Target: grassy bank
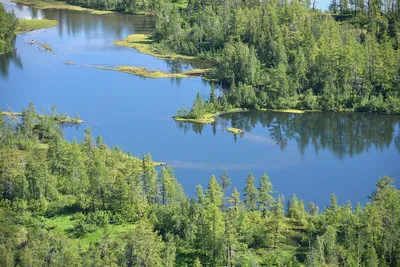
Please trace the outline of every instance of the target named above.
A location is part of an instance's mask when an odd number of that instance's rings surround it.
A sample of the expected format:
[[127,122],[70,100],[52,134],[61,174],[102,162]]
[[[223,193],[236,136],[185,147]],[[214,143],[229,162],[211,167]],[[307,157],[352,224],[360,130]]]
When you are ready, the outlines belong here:
[[110,68],[101,66],[83,65],[82,66],[91,68],[95,68],[103,70],[112,70],[126,73],[142,77],[149,78],[188,78],[201,76],[205,74],[208,70],[209,69],[195,69],[184,72],[178,73],[171,73],[158,70],[153,71],[143,67],[127,66],[119,66],[114,68]]
[[60,9],[78,11],[83,11],[88,12],[92,14],[102,15],[104,14],[108,14],[115,13],[112,11],[103,11],[87,8],[66,4],[65,2],[48,2],[37,0],[31,0],[33,1],[25,0],[12,0],[12,2],[29,6],[42,9]]
[[227,131],[235,134],[240,134],[244,133],[244,130],[236,128],[230,127],[232,128],[227,128]]
[[41,19],[40,20],[36,19],[31,19],[33,20],[19,20],[17,29],[16,33],[18,34],[35,30],[46,28],[50,28],[55,26],[59,23],[55,20],[51,20]]
[[140,52],[154,56],[161,59],[173,59],[198,60],[196,57],[183,55],[172,53],[167,53],[158,49],[153,41],[148,34],[132,34],[122,40],[114,41],[114,44],[126,47],[134,48]]

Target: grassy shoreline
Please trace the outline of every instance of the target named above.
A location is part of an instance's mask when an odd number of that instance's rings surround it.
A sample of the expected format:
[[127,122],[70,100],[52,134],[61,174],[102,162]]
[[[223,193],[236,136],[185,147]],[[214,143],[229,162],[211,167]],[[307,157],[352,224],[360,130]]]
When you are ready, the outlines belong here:
[[46,2],[38,0],[28,1],[30,0],[11,0],[12,2],[29,6],[42,9],[60,9],[76,11],[83,11],[88,12],[91,14],[100,15],[116,13],[113,11],[106,11],[98,10],[71,5],[64,2]]
[[56,20],[38,19],[20,19],[18,22],[18,26],[16,32],[18,34],[29,32],[35,30],[47,28],[50,28],[58,25],[58,23]]
[[[183,117],[178,116],[174,116],[172,117],[175,121],[182,122],[192,122],[206,124],[215,122],[215,118],[223,114],[242,112],[245,112],[254,111],[252,110],[236,108],[228,111],[224,111],[216,113],[207,113],[201,117],[199,118],[193,118],[189,116]],[[275,109],[262,109],[257,111],[281,112],[284,113],[301,114],[313,112],[321,112],[318,110],[309,110],[287,109],[281,109],[283,110]],[[243,130],[235,128],[229,128],[227,129],[229,132],[238,133],[242,133]],[[231,129],[232,131],[228,130]],[[253,110],[256,111],[258,110]]]
[[202,76],[209,70],[207,69],[193,69],[185,72],[177,73],[171,73],[158,70],[153,71],[148,69],[144,67],[126,66],[118,66],[114,68],[110,68],[101,66],[83,65],[81,66],[103,70],[111,70],[125,73],[147,78],[155,78],[153,79],[162,78],[190,78]]
[[152,39],[151,39],[149,34],[133,34],[128,36],[124,40],[119,40],[112,42],[116,45],[132,48],[137,50],[142,53],[151,55],[160,59],[170,59],[174,60],[176,59],[193,60],[200,61],[197,57],[178,54],[172,53],[166,53],[156,48]]

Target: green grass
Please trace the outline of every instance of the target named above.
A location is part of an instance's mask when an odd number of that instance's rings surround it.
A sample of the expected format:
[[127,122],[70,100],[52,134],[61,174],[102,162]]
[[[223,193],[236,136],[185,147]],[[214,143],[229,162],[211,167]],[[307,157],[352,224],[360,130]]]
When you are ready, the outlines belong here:
[[72,215],[58,215],[60,216],[49,217],[51,218],[43,217],[43,223],[45,227],[48,231],[54,231],[70,239],[73,245],[81,245],[84,250],[88,248],[91,243],[100,242],[105,233],[109,233],[113,237],[119,236],[134,228],[134,224],[128,223],[118,224],[120,225],[111,224],[106,227],[97,228],[94,232],[88,233],[80,237],[76,236],[73,231],[74,225],[78,220],[72,220]]
[[244,130],[236,128],[230,127],[232,128],[227,128],[227,131],[235,134],[243,134],[244,132]]
[[122,40],[114,41],[114,44],[126,47],[134,48],[140,52],[154,56],[158,58],[165,59],[179,59],[194,60],[198,60],[196,57],[183,55],[172,53],[165,53],[158,50],[155,46],[153,41],[148,34],[132,34]]
[[27,32],[39,29],[48,28],[56,26],[59,23],[55,20],[48,20],[44,19],[38,20],[39,19],[26,20],[22,19],[24,20],[19,20],[17,30],[17,34],[25,32]]
[[210,123],[215,122],[215,117],[216,117],[222,114],[238,112],[243,112],[248,111],[245,109],[235,108],[228,111],[226,111],[215,113],[207,113],[202,116],[199,118],[193,118],[189,116],[185,117],[173,116],[172,118],[176,121],[192,122],[206,124]]
[[173,116],[173,118],[175,121],[179,121],[192,122],[206,124],[210,123],[215,122],[215,116],[219,114],[216,114],[208,113],[199,118],[181,117],[177,116]]
[[12,2],[13,2],[42,9],[62,9],[66,10],[83,11],[98,15],[108,14],[115,13],[112,11],[103,11],[87,8],[66,4],[67,3],[59,1],[55,2],[48,2],[37,0],[28,1],[30,0],[12,0]]
[[173,2],[172,4],[176,7],[183,9],[186,9],[188,5],[188,1],[184,1],[183,3]]

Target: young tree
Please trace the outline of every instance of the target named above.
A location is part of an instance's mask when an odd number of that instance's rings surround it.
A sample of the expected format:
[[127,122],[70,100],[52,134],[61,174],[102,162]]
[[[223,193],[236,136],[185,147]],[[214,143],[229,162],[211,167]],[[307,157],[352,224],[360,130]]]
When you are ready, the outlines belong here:
[[272,191],[272,184],[270,181],[268,176],[264,173],[260,179],[259,192],[260,209],[263,213],[265,217],[267,212],[271,207],[274,201],[274,197],[270,194],[274,191]]
[[255,180],[252,174],[253,173],[250,173],[246,181],[246,185],[244,190],[244,194],[246,198],[245,200],[245,204],[246,204],[248,210],[253,211],[254,211],[257,209],[258,197],[258,191],[256,187],[255,186]]
[[225,191],[228,189],[229,189],[230,185],[231,185],[231,181],[226,171],[225,170],[221,176],[220,176],[218,180],[222,190]]

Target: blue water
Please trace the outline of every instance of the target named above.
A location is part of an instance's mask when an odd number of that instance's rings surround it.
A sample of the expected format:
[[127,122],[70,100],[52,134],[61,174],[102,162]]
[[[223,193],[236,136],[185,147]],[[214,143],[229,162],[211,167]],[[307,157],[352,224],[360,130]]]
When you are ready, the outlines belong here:
[[[333,191],[342,203],[350,200],[354,206],[359,201],[364,203],[374,188],[378,178],[387,175],[400,179],[400,134],[398,117],[381,115],[359,114],[354,117],[338,117],[338,114],[330,113],[296,115],[295,119],[289,114],[251,113],[238,116],[224,115],[213,125],[177,124],[171,117],[183,103],[190,107],[198,91],[206,99],[209,94],[210,86],[199,78],[177,79],[147,79],[127,74],[84,67],[80,64],[112,66],[121,65],[143,66],[166,71],[178,71],[192,68],[191,64],[161,60],[140,53],[133,49],[112,45],[113,40],[122,39],[132,32],[149,32],[155,23],[149,17],[117,14],[99,16],[82,12],[47,10],[40,11],[3,1],[8,9],[14,8],[18,17],[56,19],[60,22],[57,27],[30,32],[16,37],[16,52],[0,57],[0,110],[9,107],[18,112],[33,101],[38,110],[50,111],[54,103],[59,111],[73,116],[77,112],[85,122],[83,127],[90,126],[95,136],[101,134],[108,145],[119,145],[136,156],[150,152],[155,160],[170,163],[187,193],[192,196],[198,183],[206,187],[211,174],[219,175],[226,169],[234,186],[243,189],[246,177],[251,171],[258,179],[264,171],[270,176],[275,190],[288,198],[294,193],[301,199],[314,202],[321,206],[329,203],[329,196]],[[70,141],[75,135],[80,141],[83,129],[66,128],[64,133]],[[46,52],[36,45],[29,45],[29,41],[34,40],[51,45],[56,55]],[[243,136],[235,136],[224,129],[232,125],[241,127],[246,130]],[[351,134],[349,129],[355,129],[361,125],[359,132]],[[77,65],[65,65],[66,61],[75,62]],[[315,129],[303,125],[318,125]],[[266,122],[264,114],[270,114]],[[307,136],[315,136],[313,140]]]

